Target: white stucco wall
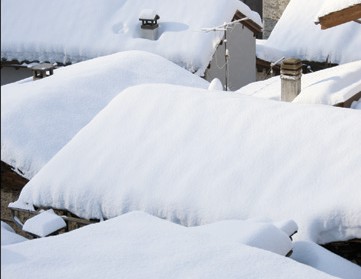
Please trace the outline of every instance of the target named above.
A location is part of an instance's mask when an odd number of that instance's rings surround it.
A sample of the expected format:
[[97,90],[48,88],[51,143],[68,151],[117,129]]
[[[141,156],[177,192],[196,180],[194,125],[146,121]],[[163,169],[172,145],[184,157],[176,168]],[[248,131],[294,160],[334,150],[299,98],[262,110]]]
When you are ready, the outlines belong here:
[[233,29],[227,30],[227,47],[229,50],[229,63],[225,66],[225,48],[226,44],[219,45],[210,64],[210,68],[206,72],[205,76],[206,80],[210,81],[215,78],[220,79],[225,88],[226,81],[226,72],[228,67],[228,73],[227,83],[230,90],[236,90],[252,82],[256,81],[256,59],[255,40],[254,33],[241,24],[236,24]]

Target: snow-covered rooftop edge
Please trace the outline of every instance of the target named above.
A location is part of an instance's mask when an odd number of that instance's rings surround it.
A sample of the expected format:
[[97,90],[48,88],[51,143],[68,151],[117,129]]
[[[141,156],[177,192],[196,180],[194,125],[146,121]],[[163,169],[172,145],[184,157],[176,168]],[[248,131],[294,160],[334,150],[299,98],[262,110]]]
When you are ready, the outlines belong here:
[[325,1],[317,15],[317,18],[319,18],[338,11],[351,7],[358,4],[361,4],[361,0],[339,0],[335,1]]
[[[297,260],[292,259],[250,246],[242,244],[242,227],[236,224],[242,222],[224,222],[212,225],[193,228],[188,228],[168,222],[141,212],[133,212],[104,222],[87,226],[71,232],[54,237],[49,237],[28,241],[14,245],[2,246],[1,273],[7,278],[25,274],[30,278],[47,279],[50,273],[55,278],[103,278],[105,273],[108,279],[125,278],[228,278],[232,279],[239,278],[302,279],[306,278],[321,279],[343,278],[352,279],[359,279],[360,267],[345,260],[312,243],[302,242],[297,245]],[[258,236],[259,240],[267,244],[274,244],[275,239],[266,234],[265,238]],[[318,260],[313,263],[308,263],[310,256]],[[224,230],[224,224],[228,230]]]
[[360,209],[361,151],[358,147],[361,140],[361,130],[354,126],[361,120],[359,111],[324,106],[292,104],[259,99],[230,92],[225,93],[170,85],[143,85],[129,88],[120,94],[43,167],[37,175],[23,188],[18,202],[40,206],[66,209],[81,217],[102,219],[112,218],[132,210],[141,210],[177,223],[190,226],[209,223],[226,219],[268,218],[275,220],[294,219],[300,228],[297,238],[322,243],[360,237],[361,214]]
[[[301,78],[301,93],[292,101],[295,103],[314,104],[335,105],[345,102],[352,97],[361,92],[361,60],[359,60],[311,73],[303,74]],[[281,79],[279,75],[265,80],[252,83],[236,91],[240,93],[251,96],[281,101]]]
[[354,22],[349,22],[323,31],[314,21],[323,5],[329,5],[331,6],[339,4],[326,4],[329,3],[339,3],[345,1],[337,1],[319,0],[309,1],[305,4],[304,0],[291,0],[277,23],[270,36],[267,40],[256,40],[257,58],[271,62],[276,61],[283,57],[290,58],[297,58],[303,60],[338,64],[342,64],[358,60],[361,60],[361,25]]
[[[158,54],[170,60],[192,72],[202,75],[211,60],[215,49],[223,36],[223,32],[203,32],[202,28],[217,26],[232,20],[238,10],[261,27],[262,21],[259,15],[242,2],[237,0],[222,1],[216,0],[198,0],[170,1],[152,0],[148,1],[136,0],[107,0],[103,1],[89,0],[50,2],[46,0],[3,0],[1,4],[1,31],[2,35],[1,46],[1,57],[10,60],[15,59],[21,61],[26,60],[31,61],[35,60],[68,63],[73,63],[125,50],[143,50]],[[153,9],[160,17],[159,38],[154,41],[140,38],[140,28],[139,15],[143,9]]]
[[208,82],[160,56],[145,51],[126,51],[92,59],[68,66],[56,69],[53,75],[44,79],[34,81],[30,78],[1,87],[1,160],[10,165],[23,176],[30,179],[84,126],[116,96],[128,87],[144,83],[163,83],[183,85],[187,86],[205,88],[209,86]]

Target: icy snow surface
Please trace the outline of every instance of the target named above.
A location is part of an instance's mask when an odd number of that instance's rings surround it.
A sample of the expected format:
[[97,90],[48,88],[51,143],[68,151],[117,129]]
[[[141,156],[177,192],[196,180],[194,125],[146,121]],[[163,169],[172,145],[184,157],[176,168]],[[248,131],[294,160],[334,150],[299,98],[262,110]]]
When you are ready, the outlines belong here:
[[6,223],[2,221],[1,222],[1,246],[3,245],[7,245],[22,242],[27,240],[27,239],[15,233],[15,231]]
[[141,210],[174,222],[190,226],[204,224],[226,219],[269,218],[274,221],[293,219],[300,228],[295,237],[302,240],[312,240],[319,243],[361,237],[361,171],[361,129],[356,128],[360,120],[360,111],[325,106],[292,104],[261,99],[230,92],[221,92],[170,85],[141,85],[127,89],[120,94],[67,144],[60,152],[56,154],[24,188],[19,196],[20,202],[66,209],[83,218],[111,218],[133,210]]
[[[301,86],[301,93],[294,99],[293,103],[317,104],[334,105],[345,101],[355,95],[361,92],[361,60],[349,63],[323,70],[302,75]],[[281,100],[281,81],[280,76],[277,76],[263,81],[255,82],[241,88],[236,92],[251,96],[276,100]]]
[[320,26],[315,24],[314,21],[323,4],[327,2],[340,2],[329,0],[314,0],[310,1],[298,0],[291,0],[272,32],[268,40],[257,40],[257,57],[267,61],[275,61],[279,59],[283,56],[297,58],[303,60],[323,62],[327,61],[332,63],[341,64],[361,59],[361,25],[355,22],[351,22],[332,28],[325,30],[321,30]]
[[[223,37],[223,32],[202,32],[201,28],[217,26],[233,19],[237,9],[262,27],[260,16],[239,0],[196,0],[169,1],[159,0],[76,0],[64,0],[60,2],[44,0],[1,0],[1,21],[1,58],[33,61],[34,60],[57,62],[77,62],[125,50],[144,50],[160,55],[192,72],[203,75],[213,55],[215,48]],[[139,16],[143,9],[154,9],[160,17],[159,38],[155,41],[140,38],[140,25]]]
[[105,278],[109,279],[117,278],[249,278],[302,279],[306,278],[321,279],[334,277],[291,259],[263,250],[247,246],[233,239],[229,239],[221,233],[208,232],[207,228],[200,230],[189,229],[148,215],[140,212],[134,212],[101,223],[90,225],[62,235],[33,240],[15,245],[2,246],[1,253],[1,274],[6,278],[24,278],[24,273],[29,278],[45,279],[52,278]]
[[129,86],[145,83],[167,83],[207,88],[209,83],[161,57],[150,53],[139,51],[128,51],[90,60],[55,70],[54,75],[45,79],[34,81],[28,79],[1,87],[1,160],[21,171],[25,177],[30,178],[84,126],[118,94],[124,89]]

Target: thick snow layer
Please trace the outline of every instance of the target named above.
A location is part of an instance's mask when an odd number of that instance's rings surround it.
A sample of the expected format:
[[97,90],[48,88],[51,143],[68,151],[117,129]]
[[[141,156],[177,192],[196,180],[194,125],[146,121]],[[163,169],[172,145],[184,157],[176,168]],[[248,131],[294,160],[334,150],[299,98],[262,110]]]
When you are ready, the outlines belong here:
[[206,231],[193,230],[138,212],[134,212],[129,214],[54,237],[43,238],[29,241],[15,245],[3,246],[1,252],[1,272],[4,278],[24,278],[25,273],[28,278],[47,279],[51,273],[51,278],[162,278],[273,278],[281,279],[286,278],[312,278],[317,279],[334,277],[291,259],[263,250],[247,246],[231,239],[222,238]]
[[27,240],[27,239],[15,233],[15,232],[9,225],[2,221],[1,222],[1,246],[6,245],[22,242]]
[[289,236],[281,229],[269,222],[262,222],[251,220],[239,221],[241,220],[226,220],[207,225],[192,227],[192,230],[200,231],[205,233],[212,234],[219,236],[221,242],[225,239],[233,241],[273,252],[285,256],[292,250],[292,242]]
[[138,51],[129,51],[98,58],[55,70],[54,75],[44,79],[35,81],[28,79],[1,87],[1,160],[20,170],[25,177],[30,178],[54,155],[85,125],[117,95],[124,89],[129,86],[145,83],[167,83],[207,88],[209,83],[161,57],[150,53]]
[[325,1],[320,10],[317,17],[321,17],[329,14],[335,12],[351,7],[358,4],[361,4],[361,0],[338,0],[336,1]]
[[319,270],[340,278],[347,279],[357,279],[361,278],[361,267],[333,253],[314,243],[305,241],[298,241],[294,243],[293,255],[290,257],[299,262],[313,267]]
[[25,231],[33,234],[40,237],[44,237],[65,227],[66,225],[65,221],[59,216],[51,209],[48,210],[43,212],[27,220],[24,224],[22,229]]
[[139,19],[150,19],[154,20],[156,17],[157,16],[157,12],[155,10],[149,9],[145,9],[140,12]]
[[304,60],[322,62],[328,61],[332,63],[341,64],[357,60],[361,60],[361,25],[355,22],[351,22],[332,28],[325,30],[321,30],[320,26],[315,24],[314,21],[323,4],[327,2],[338,2],[340,1],[320,0],[307,1],[307,3],[303,0],[291,0],[272,32],[269,38],[266,42],[262,41],[262,43],[257,42],[257,57],[267,61],[275,61],[283,56],[297,58]]
[[298,239],[315,241],[320,243],[357,237],[361,237],[361,171],[361,148],[361,130],[355,127],[360,121],[360,111],[313,105],[307,106],[259,99],[230,92],[222,92],[168,85],[142,85],[126,89],[120,94],[67,144],[23,189],[19,198],[21,202],[66,209],[84,218],[112,218],[132,210],[140,210],[188,226],[204,224],[226,219],[269,218],[274,221],[293,219],[299,226]]
[[[301,93],[294,99],[293,103],[318,104],[333,105],[344,102],[361,91],[361,60],[349,63],[323,70],[302,75],[301,86]],[[281,100],[281,80],[279,76],[277,76],[266,80],[252,83],[238,90],[237,92],[251,96],[276,100]]]
[[[260,16],[239,0],[222,1],[218,0],[184,0],[180,1],[144,0],[80,0],[76,1],[68,0],[51,2],[47,0],[1,0],[1,58],[33,61],[34,60],[57,62],[77,62],[125,50],[143,50],[158,54],[199,75],[203,75],[213,55],[215,48],[223,37],[223,32],[202,32],[201,28],[217,26],[226,22],[231,21],[237,10],[241,12],[261,26]],[[154,9],[160,17],[159,38],[154,41],[141,38],[139,16],[144,9]]]
[[215,91],[221,91],[225,90],[223,88],[222,82],[217,78],[214,78],[210,83],[210,84],[208,88],[208,90]]
[[298,226],[294,220],[289,220],[285,221],[281,221],[274,224],[275,226],[284,232],[290,237],[292,237],[298,230]]

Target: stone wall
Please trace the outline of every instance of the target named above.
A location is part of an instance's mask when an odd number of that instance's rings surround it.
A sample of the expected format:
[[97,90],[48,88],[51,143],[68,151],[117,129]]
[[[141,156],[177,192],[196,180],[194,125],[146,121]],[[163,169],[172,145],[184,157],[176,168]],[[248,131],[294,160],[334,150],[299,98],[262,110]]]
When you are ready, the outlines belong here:
[[14,172],[10,166],[2,161],[1,162],[1,220],[6,222],[12,227],[19,233],[21,233],[14,224],[11,217],[11,212],[8,207],[8,204],[17,200],[21,190],[28,180]]
[[263,13],[264,27],[263,38],[266,39],[268,38],[270,34],[277,22],[280,18],[283,12],[290,1],[291,0],[264,0],[263,3]]

